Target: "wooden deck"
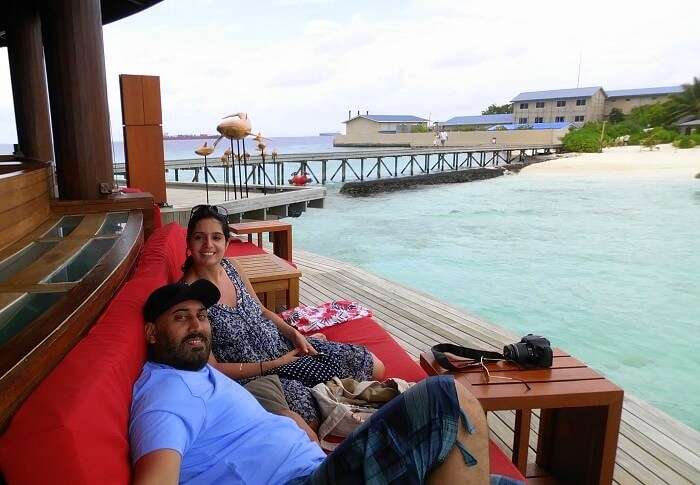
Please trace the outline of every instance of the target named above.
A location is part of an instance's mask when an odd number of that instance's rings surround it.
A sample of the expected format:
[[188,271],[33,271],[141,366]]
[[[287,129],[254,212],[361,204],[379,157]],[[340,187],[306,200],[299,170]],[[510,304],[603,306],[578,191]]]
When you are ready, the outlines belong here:
[[[372,309],[376,318],[412,356],[417,361],[421,351],[428,350],[434,343],[447,342],[500,351],[504,345],[519,340],[518,336],[426,294],[379,277],[353,266],[307,252],[295,250],[294,259],[301,270],[300,299],[302,303],[311,305],[339,298],[350,298]],[[700,483],[700,434],[638,398],[626,392],[613,483],[675,484]],[[490,413],[489,422],[494,440],[510,457],[515,413],[505,412]],[[531,421],[530,461],[534,461],[534,455],[539,418],[536,411]]]

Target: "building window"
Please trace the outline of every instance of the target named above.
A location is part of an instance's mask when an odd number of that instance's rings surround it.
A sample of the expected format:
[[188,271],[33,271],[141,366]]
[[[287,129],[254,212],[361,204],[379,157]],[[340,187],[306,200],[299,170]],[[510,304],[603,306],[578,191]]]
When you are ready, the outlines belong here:
[[534,122],[535,123],[543,123],[543,117],[535,117]]
[[586,99],[577,99],[576,102],[576,106],[585,106],[586,104]]
[[526,117],[520,117],[519,120],[519,124],[526,124],[528,122],[528,118]]
[[578,115],[576,116],[575,117],[575,122],[583,122],[584,120],[584,116],[582,115]]
[[544,108],[545,103],[543,102],[536,102],[536,108]]
[[565,117],[563,116],[559,116],[555,117],[555,122],[559,123],[560,122],[565,122]]
[[625,101],[631,101],[631,99],[630,98],[626,98]]
[[520,103],[520,109],[528,109],[528,103]]
[[556,105],[558,107],[565,107],[566,105],[566,101],[564,100],[557,100]]

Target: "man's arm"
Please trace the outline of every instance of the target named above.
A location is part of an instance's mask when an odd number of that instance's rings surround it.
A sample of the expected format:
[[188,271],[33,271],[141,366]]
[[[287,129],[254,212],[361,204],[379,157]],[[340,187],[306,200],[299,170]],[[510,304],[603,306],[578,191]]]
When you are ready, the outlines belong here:
[[169,449],[159,449],[146,454],[139,459],[134,466],[133,485],[176,485],[179,480],[181,461],[181,456],[177,451]]

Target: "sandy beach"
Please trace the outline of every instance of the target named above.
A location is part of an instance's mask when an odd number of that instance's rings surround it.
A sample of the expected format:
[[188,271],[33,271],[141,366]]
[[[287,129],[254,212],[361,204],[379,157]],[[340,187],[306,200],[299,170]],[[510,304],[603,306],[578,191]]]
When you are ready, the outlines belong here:
[[599,174],[667,178],[684,178],[693,177],[700,172],[700,147],[682,150],[676,149],[671,144],[659,145],[659,150],[650,151],[646,148],[642,149],[638,146],[614,147],[604,149],[603,153],[584,153],[572,156],[568,156],[545,162],[531,165],[523,169],[521,173],[531,175],[590,175]]

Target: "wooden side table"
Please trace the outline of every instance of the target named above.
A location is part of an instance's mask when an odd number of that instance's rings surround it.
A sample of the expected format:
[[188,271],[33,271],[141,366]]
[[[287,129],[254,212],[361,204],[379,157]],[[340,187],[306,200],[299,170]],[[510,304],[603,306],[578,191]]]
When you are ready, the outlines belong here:
[[[301,273],[298,269],[285,260],[268,253],[259,255],[239,256],[229,258],[248,278],[263,304],[267,308],[273,311],[277,311],[277,306],[284,304],[290,309],[299,305],[299,280]],[[284,301],[279,301],[278,293],[284,294]]]
[[[526,477],[536,479],[549,475],[554,479],[568,483],[595,484],[610,484],[612,481],[622,408],[623,390],[583,363],[559,349],[554,349],[553,367],[548,369],[524,369],[507,362],[496,362],[487,364],[491,376],[511,377],[529,383],[530,391],[522,382],[497,378],[486,381],[485,372],[477,367],[463,372],[453,372],[457,381],[469,389],[479,401],[485,411],[516,410],[513,450],[513,462]],[[536,464],[527,464],[531,409],[541,409]],[[435,361],[431,351],[420,356],[421,365],[431,376],[448,373]]]
[[228,225],[234,234],[243,235],[248,234],[248,242],[252,242],[252,235],[257,233],[257,245],[262,248],[262,233],[271,233],[273,248],[273,254],[292,263],[292,224],[276,221],[254,221],[250,222],[238,223]]

